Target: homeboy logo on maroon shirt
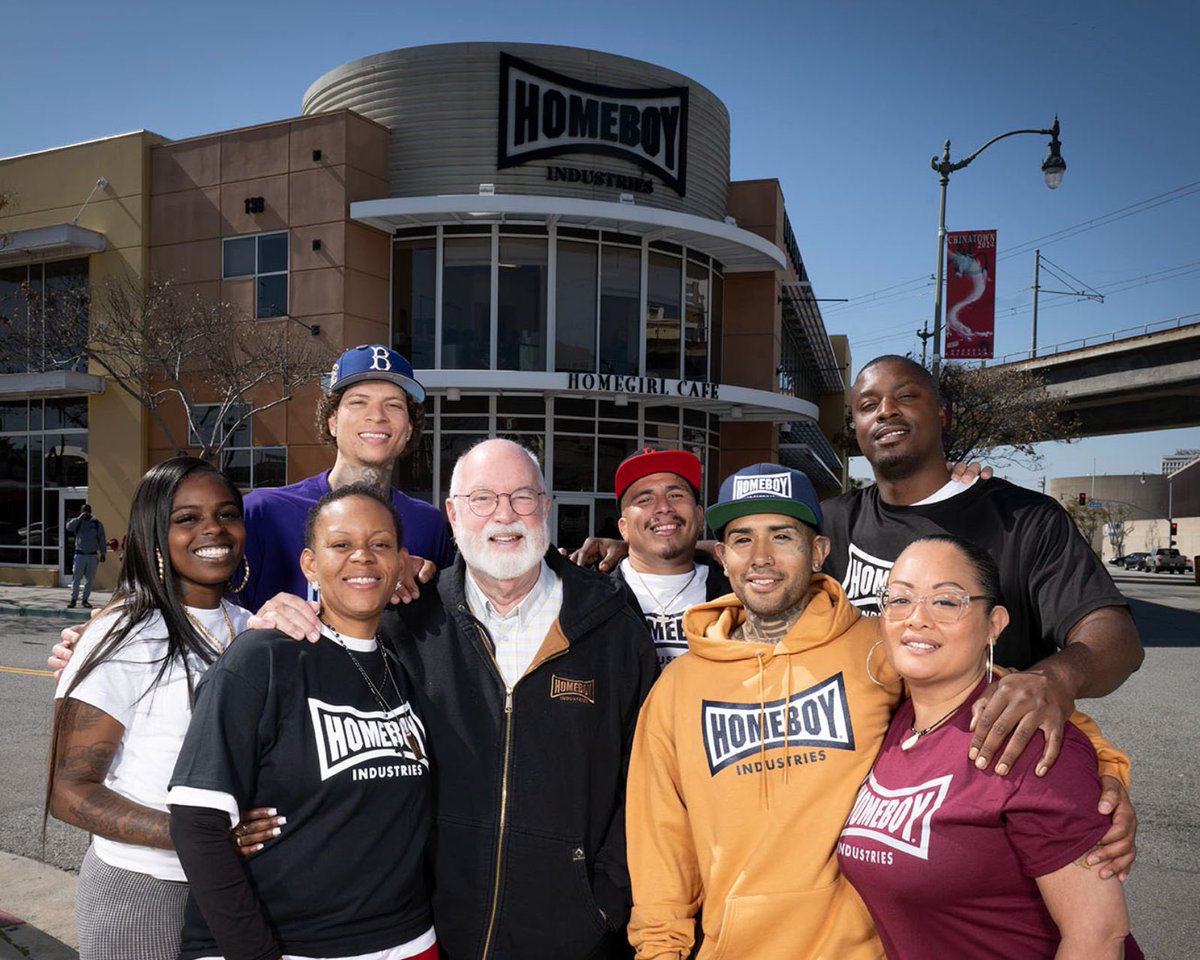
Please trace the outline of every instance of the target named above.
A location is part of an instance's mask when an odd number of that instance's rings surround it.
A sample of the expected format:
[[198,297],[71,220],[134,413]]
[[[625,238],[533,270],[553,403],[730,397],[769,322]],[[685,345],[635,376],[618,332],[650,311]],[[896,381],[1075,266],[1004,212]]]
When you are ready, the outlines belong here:
[[876,781],[872,772],[861,786],[853,808],[841,833],[842,838],[857,836],[871,839],[899,851],[924,860],[928,860],[932,816],[945,800],[953,775],[945,775],[915,786],[892,790],[882,786]]

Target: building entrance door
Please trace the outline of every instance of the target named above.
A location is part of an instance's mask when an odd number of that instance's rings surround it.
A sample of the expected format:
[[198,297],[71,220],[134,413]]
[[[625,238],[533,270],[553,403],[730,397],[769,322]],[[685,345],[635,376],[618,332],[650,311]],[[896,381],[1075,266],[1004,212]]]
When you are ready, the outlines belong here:
[[593,528],[593,497],[569,494],[563,495],[555,495],[554,508],[554,519],[551,526],[556,546],[564,547],[570,552],[581,546],[586,538],[591,535]]
[[65,523],[78,516],[83,503],[87,502],[87,488],[62,488],[57,491],[59,496],[57,523],[57,543],[59,547],[59,586],[67,586],[71,585],[74,553],[74,535],[67,532]]

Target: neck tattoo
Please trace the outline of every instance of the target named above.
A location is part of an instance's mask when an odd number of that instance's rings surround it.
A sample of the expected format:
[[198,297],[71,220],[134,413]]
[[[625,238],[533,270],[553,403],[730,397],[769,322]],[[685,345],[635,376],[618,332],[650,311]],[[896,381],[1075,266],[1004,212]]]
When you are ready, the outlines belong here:
[[732,638],[737,640],[775,644],[784,638],[801,615],[807,603],[806,596],[798,604],[779,614],[762,618],[746,608],[746,620],[735,629]]
[[660,627],[665,627],[671,618],[667,611],[688,588],[695,579],[698,569],[694,564],[691,574],[681,588],[665,603],[661,601],[656,593],[651,589],[637,569],[630,562],[630,567],[646,592],[648,593],[658,608],[654,616]]

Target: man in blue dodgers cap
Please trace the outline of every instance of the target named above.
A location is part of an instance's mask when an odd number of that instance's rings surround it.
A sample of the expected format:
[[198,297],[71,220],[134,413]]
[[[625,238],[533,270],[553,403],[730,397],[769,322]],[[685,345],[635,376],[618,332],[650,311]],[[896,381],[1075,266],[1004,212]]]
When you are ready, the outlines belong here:
[[316,406],[316,423],[320,439],[336,448],[337,455],[332,468],[285,487],[252,490],[245,498],[247,581],[240,591],[240,602],[250,610],[257,610],[267,599],[281,592],[314,599],[297,563],[303,547],[303,527],[308,510],[325,492],[355,482],[365,482],[385,492],[390,490],[391,500],[402,522],[409,554],[441,568],[452,564],[454,551],[445,520],[437,507],[410,497],[390,484],[396,462],[417,448],[423,426],[425,392],[407,359],[387,346],[372,343],[347,349],[332,367],[329,385]]

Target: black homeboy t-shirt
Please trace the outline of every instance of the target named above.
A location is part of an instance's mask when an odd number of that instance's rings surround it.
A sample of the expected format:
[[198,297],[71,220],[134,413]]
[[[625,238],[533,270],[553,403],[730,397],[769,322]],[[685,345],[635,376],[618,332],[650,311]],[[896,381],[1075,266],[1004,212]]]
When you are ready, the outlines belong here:
[[[393,661],[390,670],[400,689],[385,686],[382,650],[353,654],[377,688],[387,691],[385,712],[346,653],[325,635],[315,644],[294,641],[273,630],[244,632],[200,680],[193,718],[170,784],[233,796],[242,809],[270,805],[288,818],[282,834],[245,862],[284,953],[318,957],[352,955],[384,949],[420,937],[432,924],[423,860],[431,822],[430,773],[424,725],[411,708],[403,672]],[[183,933],[182,958],[210,956],[220,953],[193,898],[189,900]]]
[[864,614],[879,615],[877,597],[897,556],[911,541],[927,535],[950,534],[973,541],[989,552],[1000,568],[1002,602],[1012,618],[994,648],[996,663],[1023,670],[1061,648],[1069,629],[1085,615],[1104,606],[1128,606],[1106,570],[1083,539],[1065,510],[1050,498],[999,479],[979,480],[961,493],[939,502],[918,506],[897,506],[884,503],[875,484],[823,502],[824,530],[833,543],[824,570],[840,582],[850,601]]

